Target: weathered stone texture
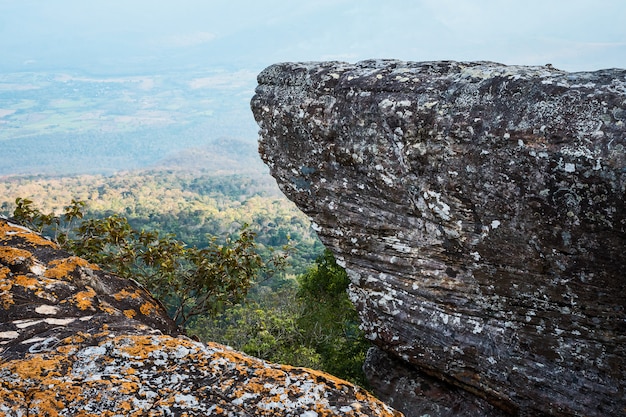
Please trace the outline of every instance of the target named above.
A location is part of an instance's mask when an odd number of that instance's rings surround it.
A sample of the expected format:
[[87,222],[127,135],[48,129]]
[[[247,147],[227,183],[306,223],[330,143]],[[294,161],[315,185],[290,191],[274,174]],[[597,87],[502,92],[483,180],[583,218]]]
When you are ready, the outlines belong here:
[[403,361],[388,354],[376,347],[372,347],[368,352],[364,368],[366,376],[371,383],[371,388],[389,405],[399,410],[406,410],[407,415],[415,416],[460,417],[472,417],[485,415],[491,417],[508,417],[508,413],[490,404],[483,399],[456,386],[428,375]]
[[571,74],[548,67],[507,66],[495,63],[367,61],[359,63],[287,63],[271,66],[261,73],[251,108],[260,127],[260,153],[284,193],[310,216],[322,240],[346,267],[353,283],[348,291],[360,314],[369,338],[383,350],[441,381],[458,386],[510,414],[607,416],[626,414],[626,249],[626,69]]
[[24,228],[0,218],[0,413],[0,417],[45,416],[303,416],[401,416],[362,389],[317,371],[270,364],[216,344],[203,344],[181,336],[158,302],[137,284],[106,273],[96,266],[60,250],[55,244]]

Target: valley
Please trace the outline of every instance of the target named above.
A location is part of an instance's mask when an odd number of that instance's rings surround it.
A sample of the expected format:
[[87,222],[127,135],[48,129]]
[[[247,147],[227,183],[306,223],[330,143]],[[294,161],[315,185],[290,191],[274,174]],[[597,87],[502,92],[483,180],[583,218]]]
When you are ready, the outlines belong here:
[[[216,160],[223,159],[221,153],[229,148],[237,154],[255,160],[254,169],[264,169],[256,154],[256,125],[249,110],[249,101],[256,83],[254,71],[220,68],[149,74],[113,75],[93,75],[76,72],[25,72],[0,74],[0,141],[3,151],[0,155],[0,175],[46,174],[65,175],[100,173],[112,174],[118,171],[156,166],[189,148],[204,150],[209,147]],[[245,160],[243,164],[234,161],[230,169],[236,171],[243,167],[250,168],[251,160]],[[219,141],[219,146],[212,146]]]

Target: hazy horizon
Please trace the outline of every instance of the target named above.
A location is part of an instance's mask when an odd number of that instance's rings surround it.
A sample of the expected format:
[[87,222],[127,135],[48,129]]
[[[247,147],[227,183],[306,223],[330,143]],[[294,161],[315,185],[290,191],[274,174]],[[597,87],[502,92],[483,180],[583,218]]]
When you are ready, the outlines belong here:
[[71,69],[104,73],[161,71],[213,67],[260,69],[275,62],[291,61],[340,60],[352,62],[373,58],[391,58],[415,61],[440,60],[486,60],[519,65],[543,65],[549,63],[560,69],[576,71],[626,66],[626,3],[619,0],[530,0],[524,2],[504,0],[326,0],[291,2],[286,0],[240,0],[218,1],[192,0],[94,0],[87,2],[80,0],[0,0],[0,71],[59,70]]

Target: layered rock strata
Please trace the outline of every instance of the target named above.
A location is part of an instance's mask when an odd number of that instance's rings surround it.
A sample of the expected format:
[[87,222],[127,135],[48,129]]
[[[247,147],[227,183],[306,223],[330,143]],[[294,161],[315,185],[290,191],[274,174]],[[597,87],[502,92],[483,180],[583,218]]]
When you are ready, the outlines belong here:
[[[284,193],[308,215],[324,244],[332,250],[351,276],[350,297],[358,308],[367,336],[394,361],[405,362],[419,387],[426,377],[434,378],[463,404],[477,408],[476,415],[494,415],[491,406],[509,415],[614,416],[626,413],[626,206],[626,69],[571,74],[548,67],[507,66],[488,62],[432,62],[366,61],[354,64],[336,62],[275,64],[262,72],[251,106],[260,128],[259,152]],[[436,408],[436,400],[425,388],[412,405],[398,403],[408,415],[422,406]],[[370,374],[379,376],[385,372],[372,366]],[[381,386],[378,392],[394,400]]]
[[137,284],[104,272],[97,266],[62,251],[53,243],[22,227],[0,218],[0,416],[218,416],[401,416],[359,388],[321,372],[266,363],[217,344],[202,344],[180,335],[160,304]]

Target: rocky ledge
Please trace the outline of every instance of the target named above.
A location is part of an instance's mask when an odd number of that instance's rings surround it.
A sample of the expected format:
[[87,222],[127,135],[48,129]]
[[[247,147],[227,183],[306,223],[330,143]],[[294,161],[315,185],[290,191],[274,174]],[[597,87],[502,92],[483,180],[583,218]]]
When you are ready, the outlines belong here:
[[202,416],[213,415],[236,416],[402,416],[359,388],[321,372],[267,363],[217,344],[203,344],[182,336],[159,303],[137,284],[102,271],[99,267],[60,250],[54,243],[16,224],[0,218],[0,416]]
[[571,74],[547,67],[508,66],[487,62],[431,62],[367,61],[354,64],[335,62],[277,64],[262,71],[251,106],[260,128],[260,153],[284,193],[309,215],[324,244],[332,250],[351,276],[350,296],[360,312],[364,328],[379,350],[371,352],[366,368],[378,393],[409,416],[430,415],[616,416],[626,414],[626,153],[626,69]]

